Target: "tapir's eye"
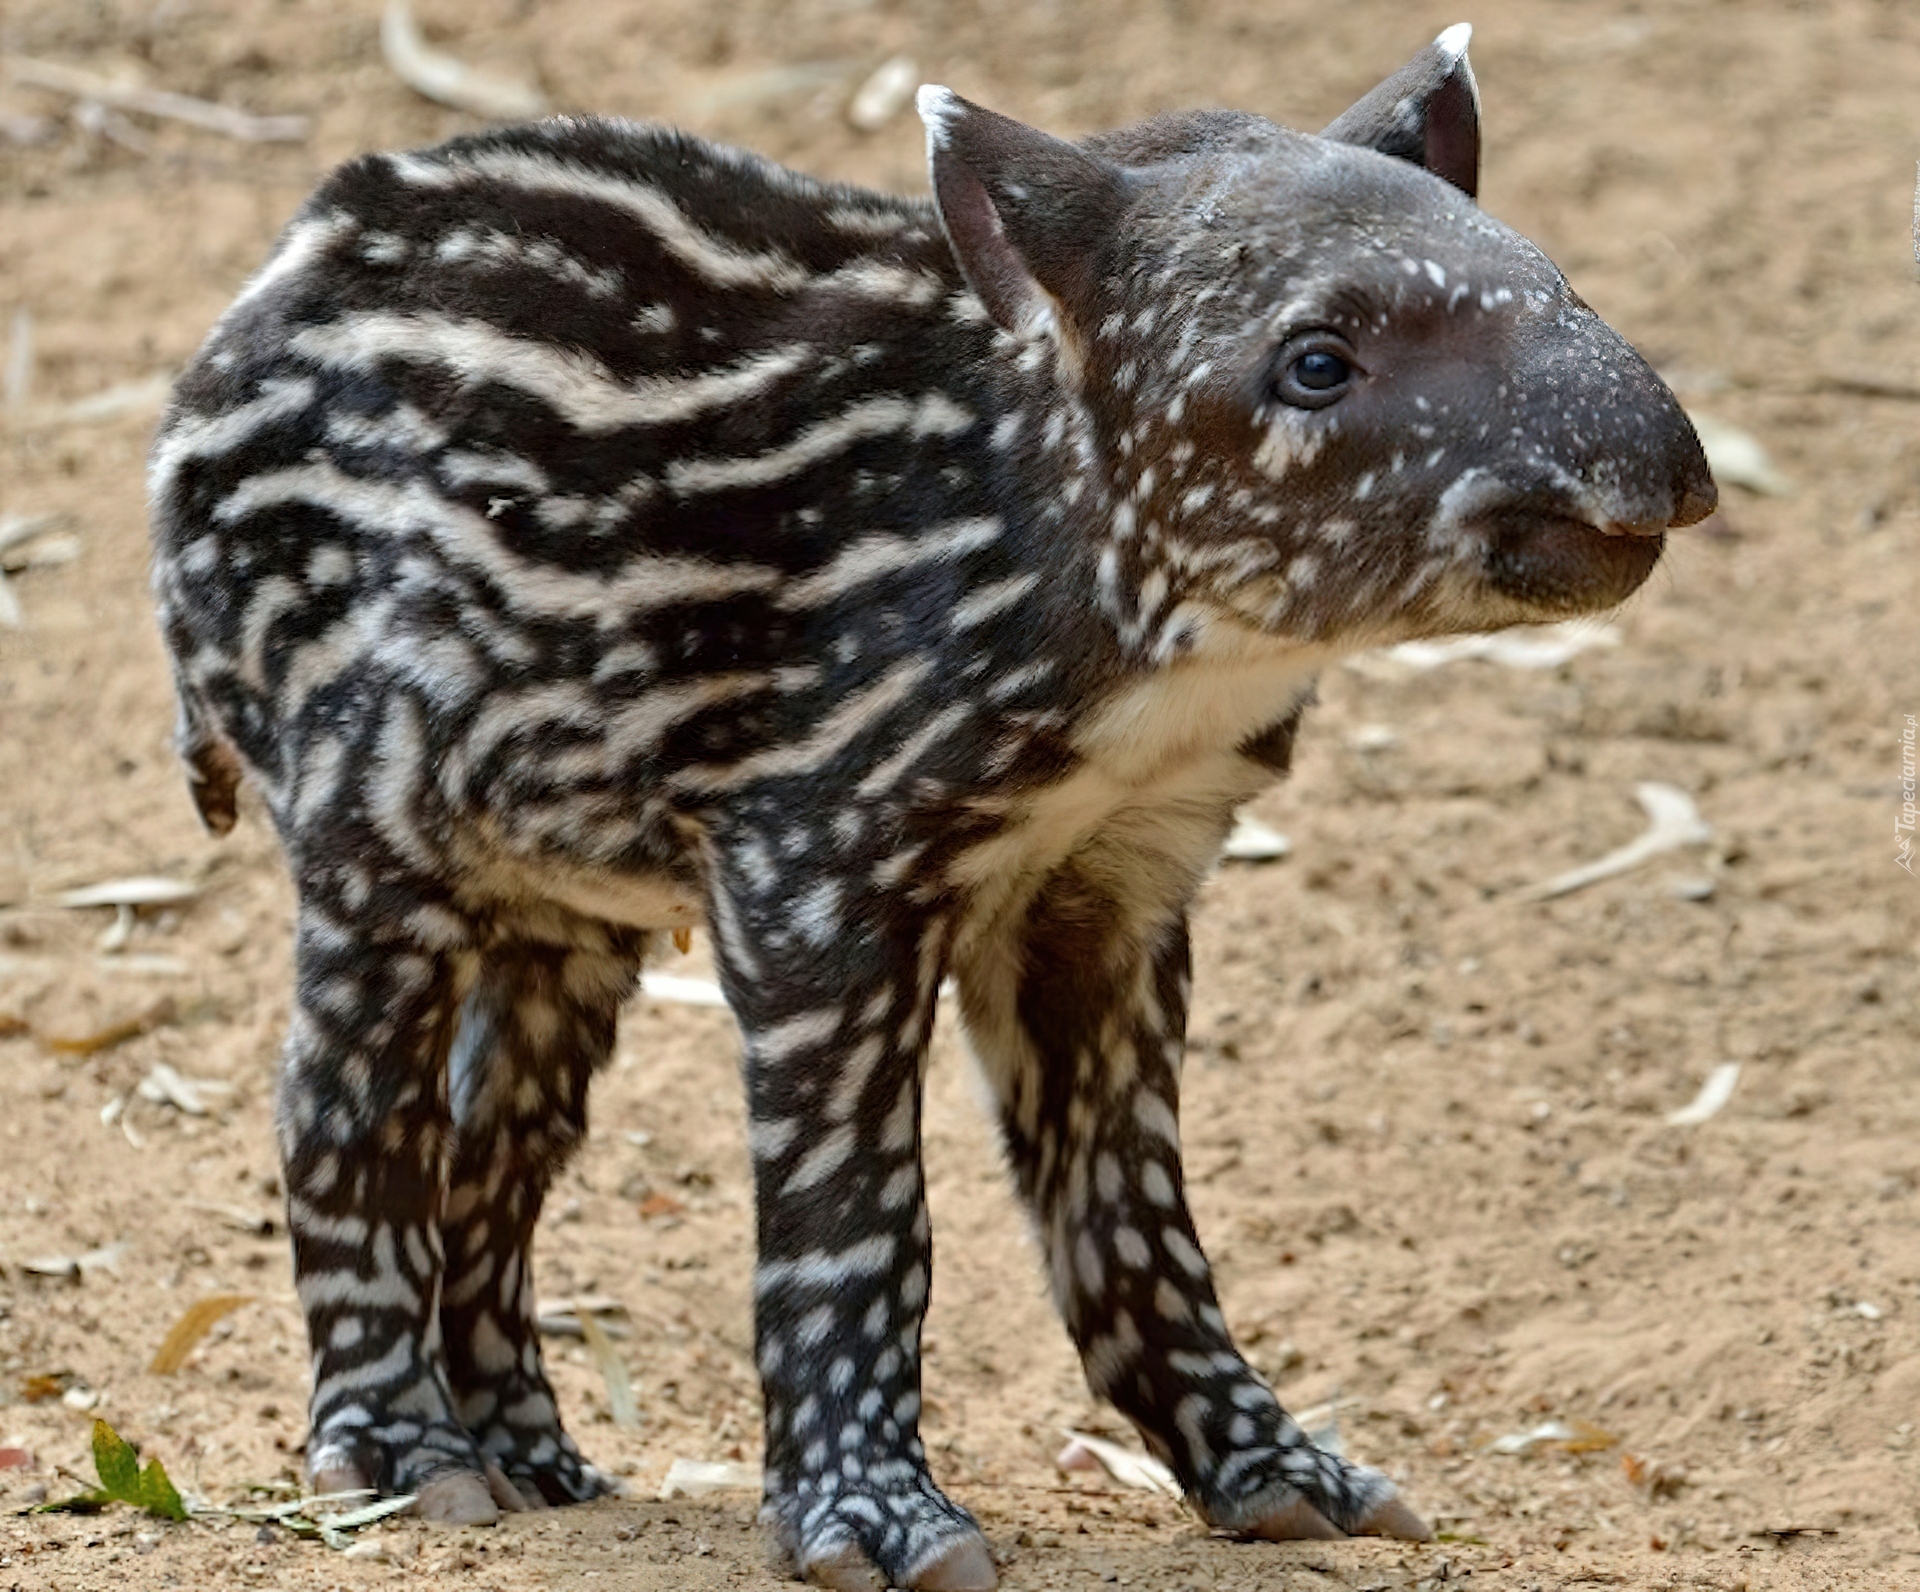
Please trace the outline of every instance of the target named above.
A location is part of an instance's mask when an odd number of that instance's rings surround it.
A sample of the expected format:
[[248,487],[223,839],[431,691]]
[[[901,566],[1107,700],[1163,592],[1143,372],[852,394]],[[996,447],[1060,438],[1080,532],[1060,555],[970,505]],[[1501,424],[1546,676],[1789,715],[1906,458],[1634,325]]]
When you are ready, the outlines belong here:
[[1292,371],[1294,379],[1306,389],[1318,392],[1330,390],[1344,383],[1350,377],[1350,367],[1337,355],[1323,351],[1315,351],[1303,355],[1293,362]]
[[1326,334],[1309,334],[1291,342],[1282,350],[1280,367],[1273,384],[1273,395],[1283,403],[1303,409],[1322,408],[1338,400],[1351,384],[1355,370],[1340,341]]

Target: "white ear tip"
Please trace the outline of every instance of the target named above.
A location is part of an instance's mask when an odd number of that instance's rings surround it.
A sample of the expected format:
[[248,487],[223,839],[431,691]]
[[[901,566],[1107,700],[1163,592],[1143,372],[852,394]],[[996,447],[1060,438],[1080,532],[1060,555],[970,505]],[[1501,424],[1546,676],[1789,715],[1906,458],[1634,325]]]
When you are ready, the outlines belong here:
[[935,84],[923,84],[917,89],[915,98],[916,108],[932,139],[944,146],[950,125],[960,115],[962,108],[957,96],[947,87]]
[[1466,55],[1472,32],[1472,24],[1463,22],[1449,27],[1440,33],[1434,41],[1435,46],[1447,57],[1450,63],[1456,62]]

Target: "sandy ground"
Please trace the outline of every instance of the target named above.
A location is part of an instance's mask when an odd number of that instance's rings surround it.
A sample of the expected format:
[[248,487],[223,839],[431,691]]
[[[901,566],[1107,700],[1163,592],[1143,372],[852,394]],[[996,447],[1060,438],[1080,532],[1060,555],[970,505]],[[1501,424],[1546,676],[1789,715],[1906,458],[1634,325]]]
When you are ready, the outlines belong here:
[[[1617,620],[1619,643],[1536,672],[1466,661],[1428,672],[1335,670],[1291,781],[1255,808],[1296,843],[1287,861],[1219,874],[1201,905],[1186,1119],[1193,1192],[1235,1329],[1293,1408],[1332,1403],[1346,1450],[1391,1472],[1444,1531],[1437,1545],[1240,1545],[1211,1539],[1174,1503],[1053,1466],[1065,1427],[1123,1434],[1083,1391],[943,1022],[928,1125],[939,1262],[929,1334],[927,1434],[938,1477],[981,1514],[1011,1587],[1229,1588],[1911,1587],[1920,1584],[1920,883],[1896,865],[1900,731],[1920,709],[1920,306],[1907,229],[1920,126],[1920,15],[1908,5],[1480,0],[1474,51],[1486,103],[1486,206],[1535,236],[1698,408],[1758,435],[1796,488],[1778,499],[1733,490]],[[549,1205],[541,1291],[616,1296],[642,1424],[614,1425],[602,1379],[578,1343],[552,1343],[565,1412],[590,1454],[629,1477],[633,1498],[457,1534],[392,1526],[359,1559],[246,1527],[20,1514],[85,1475],[89,1404],[209,1500],[294,1477],[303,1430],[304,1356],[282,1238],[240,1230],[277,1212],[269,1097],[287,994],[287,888],[257,812],[222,845],[201,837],[168,745],[172,704],[147,601],[140,468],[153,405],[88,423],[58,406],[178,367],[318,175],[358,149],[426,142],[473,124],[410,94],[380,64],[375,0],[13,0],[0,7],[0,49],[314,122],[304,144],[253,147],[135,117],[89,133],[60,94],[0,86],[0,317],[28,309],[37,351],[25,404],[0,412],[0,514],[61,514],[79,557],[12,577],[25,628],[0,631],[0,1442],[31,1453],[0,1476],[0,1589],[197,1586],[772,1587],[746,1494],[656,1502],[670,1460],[754,1458],[759,1434],[747,1308],[749,1206],[731,1026],[724,1013],[639,1001],[596,1097],[596,1135]],[[986,103],[1072,133],[1191,103],[1226,102],[1315,128],[1456,14],[1387,0],[1024,0],[430,4],[430,35],[476,62],[538,76],[559,105],[675,119],[822,174],[919,189],[921,136],[909,113],[861,135],[840,114],[853,85],[892,52]],[[1692,792],[1715,839],[1546,905],[1518,889],[1631,838],[1643,779]],[[108,914],[55,909],[58,891],[129,873],[195,880],[196,901],[143,917],[119,953],[96,951]],[[169,1379],[144,1368],[184,1307],[219,1291],[254,1295]],[[130,1094],[160,1064],[229,1086],[201,1117]],[[1665,1123],[1723,1062],[1742,1068],[1731,1103],[1703,1126]],[[1596,1433],[1587,1452],[1493,1444],[1552,1420]],[[109,1247],[118,1260],[63,1281],[26,1264]],[[128,1023],[145,1031],[84,1056],[56,1044]]]

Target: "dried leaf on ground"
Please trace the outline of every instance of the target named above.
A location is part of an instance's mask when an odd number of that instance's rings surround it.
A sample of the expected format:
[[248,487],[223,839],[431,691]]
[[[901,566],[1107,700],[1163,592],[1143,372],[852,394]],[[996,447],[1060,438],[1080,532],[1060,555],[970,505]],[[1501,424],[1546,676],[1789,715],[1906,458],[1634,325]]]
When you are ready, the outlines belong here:
[[1795,484],[1777,469],[1759,441],[1741,428],[1715,417],[1695,412],[1689,415],[1708,460],[1709,467],[1717,482],[1742,486],[1762,495],[1781,497],[1793,494]]
[[0,552],[0,567],[12,575],[30,570],[59,567],[75,561],[83,548],[80,538],[71,532],[39,536],[23,541]]
[[1735,1061],[1719,1065],[1711,1072],[1694,1098],[1688,1105],[1667,1114],[1665,1120],[1668,1126],[1694,1126],[1705,1122],[1718,1113],[1731,1099],[1741,1075],[1741,1065]]
[[205,1096],[231,1094],[234,1085],[224,1080],[185,1078],[167,1063],[157,1061],[135,1090],[141,1098],[155,1104],[170,1104],[188,1115],[205,1116],[210,1111]]
[[161,119],[176,121],[244,142],[297,142],[305,139],[310,121],[304,116],[257,116],[203,99],[131,85],[58,63],[11,55],[6,61],[7,75],[16,83],[70,95],[83,101]]
[[54,528],[61,520],[60,514],[48,512],[34,515],[7,514],[0,516],[0,567],[15,567],[11,561],[16,552]]
[[127,906],[134,907],[177,904],[198,897],[201,888],[187,882],[160,876],[134,876],[105,881],[99,884],[63,892],[57,899],[59,906],[72,909]]
[[389,0],[381,24],[381,47],[388,66],[401,81],[426,98],[490,120],[511,121],[531,119],[544,114],[550,108],[546,96],[529,83],[506,79],[472,68],[465,63],[428,45],[405,0]]
[[1493,1440],[1488,1446],[1492,1453],[1520,1456],[1539,1448],[1570,1454],[1597,1452],[1616,1446],[1619,1440],[1617,1436],[1590,1422],[1577,1419],[1571,1421],[1556,1419],[1540,1423],[1529,1430],[1507,1434]]
[[77,1281],[88,1271],[101,1270],[117,1273],[119,1262],[131,1247],[130,1241],[123,1240],[88,1251],[77,1256],[42,1256],[22,1262],[22,1270],[31,1274]]
[[1621,635],[1615,626],[1588,620],[1576,620],[1536,626],[1518,626],[1492,633],[1469,634],[1438,640],[1410,642],[1358,655],[1348,661],[1350,667],[1364,674],[1390,678],[1410,672],[1426,672],[1456,661],[1480,659],[1518,670],[1556,669],[1587,650],[1620,645]]
[[226,1226],[236,1231],[259,1237],[273,1237],[278,1229],[278,1220],[273,1216],[247,1207],[221,1202],[189,1200],[185,1202],[187,1208],[215,1216]]
[[161,1343],[148,1368],[151,1374],[167,1376],[177,1373],[193,1350],[215,1323],[242,1306],[255,1301],[256,1296],[241,1294],[215,1294],[198,1299],[178,1318]]
[[1599,859],[1517,892],[1521,900],[1542,901],[1562,896],[1629,871],[1665,852],[1710,841],[1713,833],[1688,794],[1675,786],[1649,781],[1636,785],[1634,794],[1649,818],[1649,827],[1634,840]]
[[676,1457],[671,1463],[660,1490],[660,1499],[692,1498],[718,1491],[735,1490],[759,1491],[763,1482],[759,1466],[735,1461],[708,1462]]
[[160,954],[116,955],[96,956],[93,966],[99,972],[146,978],[163,978],[184,977],[192,972],[192,965],[182,957]]
[[1069,1441],[1056,1457],[1055,1464],[1064,1471],[1100,1470],[1122,1485],[1175,1498],[1182,1497],[1181,1490],[1171,1471],[1158,1459],[1091,1434],[1070,1430],[1065,1433]]
[[136,914],[131,906],[122,904],[116,907],[114,921],[98,940],[96,949],[104,954],[116,953],[123,950],[130,939],[136,924]]
[[[220,1507],[194,1503],[189,1510],[194,1516],[221,1517],[276,1526],[302,1538],[321,1541],[335,1550],[344,1551],[353,1544],[352,1532],[409,1510],[417,1499],[414,1493],[380,1499],[369,1488],[300,1497],[283,1503],[262,1505],[248,1504]],[[338,1511],[325,1506],[353,1503],[353,1508]]]
[[175,1001],[168,997],[160,1000],[138,1015],[89,1034],[74,1036],[45,1036],[43,1042],[49,1050],[61,1054],[85,1056],[107,1050],[179,1020]]
[[884,62],[864,81],[848,103],[847,119],[855,129],[865,132],[876,132],[895,116],[911,99],[919,81],[918,69],[912,57],[897,55]]
[[614,1425],[635,1429],[641,1424],[640,1415],[627,1368],[592,1311],[585,1310],[577,1317],[586,1346],[601,1374],[607,1389],[609,1409]]
[[1285,857],[1292,851],[1292,844],[1289,837],[1243,814],[1237,816],[1233,828],[1222,849],[1223,857],[1235,861],[1263,862]]
[[[585,1336],[580,1319],[584,1315],[625,1317],[627,1307],[618,1299],[604,1295],[585,1295],[541,1300],[536,1303],[536,1326],[546,1336],[581,1338]],[[630,1335],[629,1328],[621,1321],[601,1322],[601,1330],[610,1338],[623,1338]]]

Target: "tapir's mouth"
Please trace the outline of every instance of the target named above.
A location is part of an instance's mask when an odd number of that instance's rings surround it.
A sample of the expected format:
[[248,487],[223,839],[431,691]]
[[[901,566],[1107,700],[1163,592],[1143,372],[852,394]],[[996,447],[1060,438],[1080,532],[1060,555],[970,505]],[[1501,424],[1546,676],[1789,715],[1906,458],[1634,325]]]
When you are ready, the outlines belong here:
[[1487,517],[1491,533],[1485,564],[1488,580],[1499,591],[1553,616],[1573,615],[1616,605],[1634,592],[1649,575],[1662,554],[1665,538],[1661,533],[1606,532],[1586,521],[1560,514],[1533,512],[1514,507],[1495,511]]

